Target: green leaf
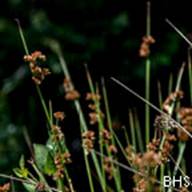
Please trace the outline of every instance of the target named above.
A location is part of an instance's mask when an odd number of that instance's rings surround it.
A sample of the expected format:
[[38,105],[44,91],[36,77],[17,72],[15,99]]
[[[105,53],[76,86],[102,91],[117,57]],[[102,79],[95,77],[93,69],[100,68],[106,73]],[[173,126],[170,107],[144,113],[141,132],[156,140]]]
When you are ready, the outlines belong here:
[[38,168],[42,170],[44,167],[46,163],[48,154],[48,150],[46,146],[39,144],[34,144],[34,150],[36,165],[37,163]]
[[36,192],[36,186],[31,184],[25,183],[23,183],[24,188],[29,192]]
[[56,172],[56,168],[53,160],[49,154],[47,158],[47,159],[43,172],[48,175],[52,175]]
[[27,177],[29,173],[29,171],[25,168],[19,169],[21,168],[14,168],[13,170],[16,176],[17,176],[21,178],[27,178]]
[[48,146],[47,148],[45,145],[38,144],[34,144],[34,148],[35,158],[36,163],[38,167],[44,174],[51,175],[55,173],[55,166],[52,158],[49,152]]
[[19,165],[21,169],[25,168],[25,162],[24,155],[22,155],[19,161]]
[[23,177],[19,168],[14,168],[13,171],[15,174],[17,176],[21,178],[23,178]]

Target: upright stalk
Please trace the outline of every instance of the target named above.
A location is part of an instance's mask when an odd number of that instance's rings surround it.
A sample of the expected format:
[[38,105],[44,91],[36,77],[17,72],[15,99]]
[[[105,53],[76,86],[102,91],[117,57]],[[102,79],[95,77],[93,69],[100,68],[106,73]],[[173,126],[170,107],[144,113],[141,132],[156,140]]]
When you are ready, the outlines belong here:
[[[150,76],[151,62],[149,57],[147,57],[145,63],[146,66],[145,71],[145,99],[149,101],[150,99]],[[149,143],[150,139],[150,109],[149,105],[146,104],[145,107],[145,131],[146,135],[145,138],[146,144]],[[147,8],[146,25],[146,35],[147,37],[151,35],[151,4],[148,0],[147,4]]]

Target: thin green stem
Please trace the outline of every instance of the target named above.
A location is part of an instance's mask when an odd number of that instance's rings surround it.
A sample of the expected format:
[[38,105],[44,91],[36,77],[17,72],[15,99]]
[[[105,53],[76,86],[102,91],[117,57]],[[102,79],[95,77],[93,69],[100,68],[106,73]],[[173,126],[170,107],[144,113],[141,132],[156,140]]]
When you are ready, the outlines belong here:
[[191,48],[189,48],[188,51],[188,73],[189,83],[189,87],[190,93],[189,91],[190,95],[190,102],[192,106],[192,68],[191,53]]
[[37,167],[33,162],[32,164],[31,164],[33,168],[39,177],[41,181],[45,184],[46,189],[48,192],[52,192],[51,187],[50,187],[42,173],[41,173]]
[[[149,58],[147,58],[146,61],[146,74],[145,89],[145,99],[149,101],[150,99],[150,74],[151,62]],[[145,140],[146,144],[149,143],[150,139],[150,109],[149,105],[146,104],[145,107],[145,130],[146,136]]]
[[46,118],[50,127],[52,126],[52,121],[49,115],[49,112],[45,103],[45,101],[43,97],[42,93],[39,86],[37,85],[36,84],[36,89],[38,94],[43,108],[46,116]]
[[91,171],[90,171],[88,159],[86,154],[84,151],[84,155],[86,167],[88,177],[90,189],[90,192],[94,192],[94,190],[95,192],[92,178],[91,174]]
[[[150,74],[151,66],[151,62],[148,56],[146,59],[146,64],[145,62],[146,67],[145,72],[145,99],[149,101],[150,99]],[[146,132],[145,140],[146,144],[149,143],[150,139],[150,108],[146,103],[145,108],[145,134]],[[147,8],[146,23],[146,36],[150,36],[151,34],[151,4],[148,0],[147,4]]]
[[179,153],[177,158],[175,168],[174,166],[173,176],[176,176],[177,172],[179,168],[179,166],[183,158],[184,153],[186,146],[186,142],[179,142],[178,146],[179,144]]
[[26,41],[24,36],[23,31],[21,27],[19,19],[15,19],[16,22],[18,26],[19,32],[22,42],[24,49],[26,54],[29,55],[29,49],[28,49]]
[[144,152],[144,147],[142,135],[141,130],[141,128],[138,116],[136,109],[134,111],[134,121],[136,132],[137,137],[138,145],[140,152]]
[[136,137],[134,123],[133,118],[133,114],[131,110],[129,110],[129,120],[130,124],[131,136],[132,145],[134,148],[136,152],[137,150]]

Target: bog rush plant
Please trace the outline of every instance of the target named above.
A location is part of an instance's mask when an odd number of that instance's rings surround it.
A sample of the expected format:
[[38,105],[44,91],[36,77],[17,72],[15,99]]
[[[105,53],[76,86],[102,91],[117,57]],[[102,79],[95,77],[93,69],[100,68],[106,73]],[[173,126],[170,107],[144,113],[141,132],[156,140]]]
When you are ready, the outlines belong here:
[[[192,109],[190,106],[192,103],[192,82],[191,57],[188,49],[188,65],[183,64],[177,76],[175,89],[172,88],[173,81],[170,77],[169,91],[163,103],[161,90],[159,92],[160,104],[159,108],[150,102],[150,91],[151,45],[156,41],[151,35],[151,23],[150,4],[148,1],[147,6],[147,15],[146,34],[143,38],[139,51],[140,56],[145,59],[146,68],[145,91],[145,97],[143,97],[114,77],[110,78],[115,83],[126,90],[145,104],[145,123],[140,122],[137,110],[133,109],[129,109],[129,126],[118,129],[114,129],[114,121],[111,115],[110,107],[106,85],[103,78],[100,83],[94,83],[87,65],[85,65],[85,74],[87,78],[88,90],[84,98],[85,94],[76,89],[59,45],[57,41],[49,39],[46,43],[51,50],[57,55],[63,71],[63,84],[64,94],[63,99],[73,104],[78,116],[79,128],[79,139],[81,142],[81,154],[84,164],[82,170],[86,176],[84,182],[83,191],[97,192],[97,191],[108,192],[126,192],[130,191],[137,192],[171,192],[175,191],[182,192],[187,192],[191,190],[186,185],[178,186],[171,186],[167,189],[164,185],[164,176],[175,177],[178,175],[187,176],[186,166],[187,165],[183,158],[187,143],[192,137]],[[34,84],[45,114],[45,118],[47,126],[48,137],[46,144],[33,144],[32,154],[32,158],[26,161],[23,155],[21,156],[18,167],[13,170],[15,176],[11,176],[0,174],[0,176],[10,181],[0,185],[0,192],[14,191],[14,181],[22,182],[25,191],[30,192],[44,191],[49,192],[69,192],[82,191],[74,180],[74,173],[70,169],[75,163],[73,155],[67,145],[67,139],[63,130],[63,123],[68,115],[64,108],[60,111],[55,111],[51,101],[48,102],[43,96],[41,86],[51,72],[46,66],[47,56],[39,50],[30,53],[18,20],[17,21],[19,28],[20,35],[25,51],[24,61],[28,64]],[[186,66],[187,66],[190,91],[181,91],[182,83],[182,78],[185,74]],[[192,43],[169,20],[165,20],[191,47]],[[186,94],[189,94],[190,101],[188,106],[184,106],[182,102]],[[80,98],[86,102],[88,111],[85,113],[81,105]],[[152,111],[156,115],[151,126],[150,120]],[[77,172],[78,177],[82,177],[82,173]],[[142,131],[143,124],[145,127],[144,135]]]

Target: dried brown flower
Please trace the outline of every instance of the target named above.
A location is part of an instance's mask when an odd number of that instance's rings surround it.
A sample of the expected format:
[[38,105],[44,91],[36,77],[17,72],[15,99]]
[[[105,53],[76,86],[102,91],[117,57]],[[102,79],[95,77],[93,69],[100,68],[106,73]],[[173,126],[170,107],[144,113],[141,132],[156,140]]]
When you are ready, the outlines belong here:
[[159,150],[160,140],[161,139],[153,139],[152,142],[150,142],[147,146],[147,150],[149,151],[153,151],[157,152]]
[[82,135],[83,142],[82,145],[83,147],[86,151],[88,153],[93,149],[94,145],[95,136],[95,132],[88,130],[89,131],[85,131]]
[[72,162],[71,158],[71,154],[69,152],[65,152],[63,155],[63,160],[65,164],[70,164]]
[[65,78],[64,81],[63,86],[64,84],[64,89],[66,94],[65,95],[65,99],[71,101],[73,101],[79,98],[80,97],[80,93],[76,90],[74,88],[70,79]]
[[110,151],[112,154],[116,154],[118,151],[115,145],[112,144],[108,146],[109,153]]
[[170,117],[172,116],[162,114],[160,115],[155,118],[154,127],[158,129],[159,130],[170,130],[178,128],[178,126],[176,122]]
[[155,39],[151,36],[144,36],[142,39],[142,41],[139,52],[139,56],[142,57],[148,57],[150,53],[150,45],[155,43]]
[[80,96],[79,92],[75,90],[71,90],[71,91],[66,92],[65,99],[71,101],[73,101],[79,98]]
[[99,101],[101,98],[102,97],[98,94],[92,93],[87,93],[86,98],[86,100],[97,101]]
[[161,159],[163,163],[166,163],[169,158],[169,155],[172,151],[174,146],[172,142],[176,141],[176,139],[175,135],[171,134],[168,134],[167,132],[165,139],[161,152]]
[[6,192],[10,191],[11,187],[10,183],[7,183],[0,186],[0,192]]
[[44,183],[40,182],[39,181],[36,185],[36,191],[40,192],[45,191],[46,188]]
[[104,171],[105,171],[107,175],[109,180],[111,180],[113,177],[113,173],[115,169],[115,167],[112,163],[110,158],[109,157],[105,157],[104,160],[103,165],[104,163]]
[[54,115],[54,116],[57,120],[62,121],[65,117],[64,112],[57,111],[59,112],[55,112]]
[[[180,108],[178,112],[178,116],[180,120],[182,125],[183,125],[184,129],[191,133],[192,133],[192,108],[189,108],[184,107]],[[189,137],[183,130],[179,129],[177,131],[177,135],[180,141],[188,141]]]
[[95,125],[94,124],[98,123],[98,122],[100,118],[104,118],[104,114],[100,111],[100,113],[95,112],[91,112],[89,113],[90,121],[89,121],[91,125]]
[[180,91],[176,91],[170,94],[166,99],[163,104],[163,110],[167,113],[169,114],[169,112],[171,108],[170,108],[173,102],[175,102],[183,98],[184,94],[183,91],[179,90]]
[[109,144],[109,143],[111,140],[112,136],[110,132],[106,129],[102,129],[100,132],[100,136],[101,136],[104,143]]
[[63,178],[64,176],[64,165],[67,164],[71,163],[72,162],[71,159],[71,154],[68,152],[63,153],[63,154],[59,152],[55,155],[54,160],[54,162],[56,167],[56,171],[53,177],[54,180],[56,180],[60,178]]
[[46,60],[46,56],[41,53],[43,52],[37,51],[34,52],[30,54],[32,55],[25,55],[24,58],[25,61],[30,63],[29,65],[32,75],[32,80],[36,83],[34,84],[40,85],[47,75],[51,74],[50,73],[49,69],[47,68],[40,67],[37,63],[37,61],[38,59],[42,61],[45,61]]
[[136,184],[135,189],[134,187],[133,192],[147,192],[149,182],[148,184],[148,181],[145,179],[143,178],[139,180]]
[[179,192],[189,192],[189,190],[185,187],[181,187],[179,190]]
[[37,61],[37,59],[38,59],[42,61],[46,61],[46,56],[44,54],[43,55],[41,51],[34,51],[34,52],[30,54],[32,55],[25,55],[24,57],[24,61],[28,62],[32,62],[33,63]]
[[52,131],[52,135],[50,136],[52,136],[52,140],[55,142],[60,141],[64,138],[64,136],[61,130],[61,127],[60,127],[56,125],[52,125],[51,130]]

